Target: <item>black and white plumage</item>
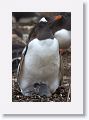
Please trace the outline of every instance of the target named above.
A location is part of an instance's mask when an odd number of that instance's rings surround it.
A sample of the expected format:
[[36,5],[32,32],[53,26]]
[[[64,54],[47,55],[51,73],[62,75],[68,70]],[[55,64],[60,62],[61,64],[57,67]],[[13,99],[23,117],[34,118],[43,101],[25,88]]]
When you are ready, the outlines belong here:
[[32,39],[24,49],[22,55],[20,63],[18,69],[18,77],[17,79],[22,93],[26,96],[31,96],[31,93],[35,92],[40,95],[42,96],[44,95],[49,96],[54,92],[55,92],[59,85],[60,80],[59,75],[60,62],[59,47],[58,40],[55,38],[54,37],[48,25],[48,23],[46,19],[44,18],[42,18],[35,28],[34,31],[36,34],[35,38]]
[[70,48],[71,44],[71,14],[69,14],[65,16],[61,15],[56,16],[52,17],[48,17],[48,22],[49,20],[50,26],[51,28],[55,38],[57,39],[60,45],[60,49],[66,49]]

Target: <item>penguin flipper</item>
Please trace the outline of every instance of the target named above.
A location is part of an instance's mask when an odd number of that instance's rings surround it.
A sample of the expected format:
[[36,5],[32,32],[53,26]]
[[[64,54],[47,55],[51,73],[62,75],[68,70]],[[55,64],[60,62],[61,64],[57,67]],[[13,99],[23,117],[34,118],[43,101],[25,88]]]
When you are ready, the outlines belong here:
[[28,46],[26,46],[23,51],[22,53],[20,62],[18,66],[17,75],[17,80],[20,80],[21,77],[23,72],[23,66],[26,53],[27,52]]

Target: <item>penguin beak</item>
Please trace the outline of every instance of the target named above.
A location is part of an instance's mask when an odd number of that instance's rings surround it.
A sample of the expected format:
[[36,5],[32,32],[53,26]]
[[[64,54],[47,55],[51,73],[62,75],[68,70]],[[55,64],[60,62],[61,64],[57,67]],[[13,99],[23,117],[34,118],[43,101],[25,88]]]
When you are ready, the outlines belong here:
[[51,20],[50,22],[49,20],[49,24],[50,28],[52,27],[64,17],[61,15],[57,15],[59,16],[54,16]]
[[62,15],[57,15],[59,16],[54,16],[54,21],[60,21],[62,19]]

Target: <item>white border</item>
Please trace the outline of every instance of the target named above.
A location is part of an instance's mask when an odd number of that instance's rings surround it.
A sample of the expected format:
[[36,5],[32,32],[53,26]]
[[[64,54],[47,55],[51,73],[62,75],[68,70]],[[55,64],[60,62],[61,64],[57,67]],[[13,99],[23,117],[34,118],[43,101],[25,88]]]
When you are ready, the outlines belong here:
[[[0,58],[0,82],[1,80],[0,87],[0,113],[7,114],[83,114],[83,7],[82,0],[44,0],[46,1],[40,0],[7,0],[9,1],[2,0],[4,1],[0,2],[0,43],[0,53],[1,57]],[[15,11],[20,12],[18,11],[28,12],[32,11],[37,12],[44,12],[42,11],[49,12],[71,12],[71,26],[72,30],[71,37],[71,42],[72,40],[71,47],[72,52],[71,59],[71,93],[72,91],[71,98],[71,102],[12,102],[12,63],[12,35],[11,37],[12,31],[12,12],[13,12]]]

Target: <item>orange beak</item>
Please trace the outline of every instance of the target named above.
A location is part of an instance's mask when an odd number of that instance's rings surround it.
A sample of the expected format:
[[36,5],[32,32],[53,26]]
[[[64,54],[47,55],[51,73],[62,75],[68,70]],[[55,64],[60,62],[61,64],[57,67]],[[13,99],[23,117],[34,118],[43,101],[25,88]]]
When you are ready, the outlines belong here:
[[56,16],[54,16],[54,20],[57,21],[61,20],[62,18],[62,16],[60,15]]
[[54,26],[55,22],[59,22],[63,17],[62,15],[59,15],[55,16],[51,19],[53,20],[49,20],[49,24],[50,28]]

